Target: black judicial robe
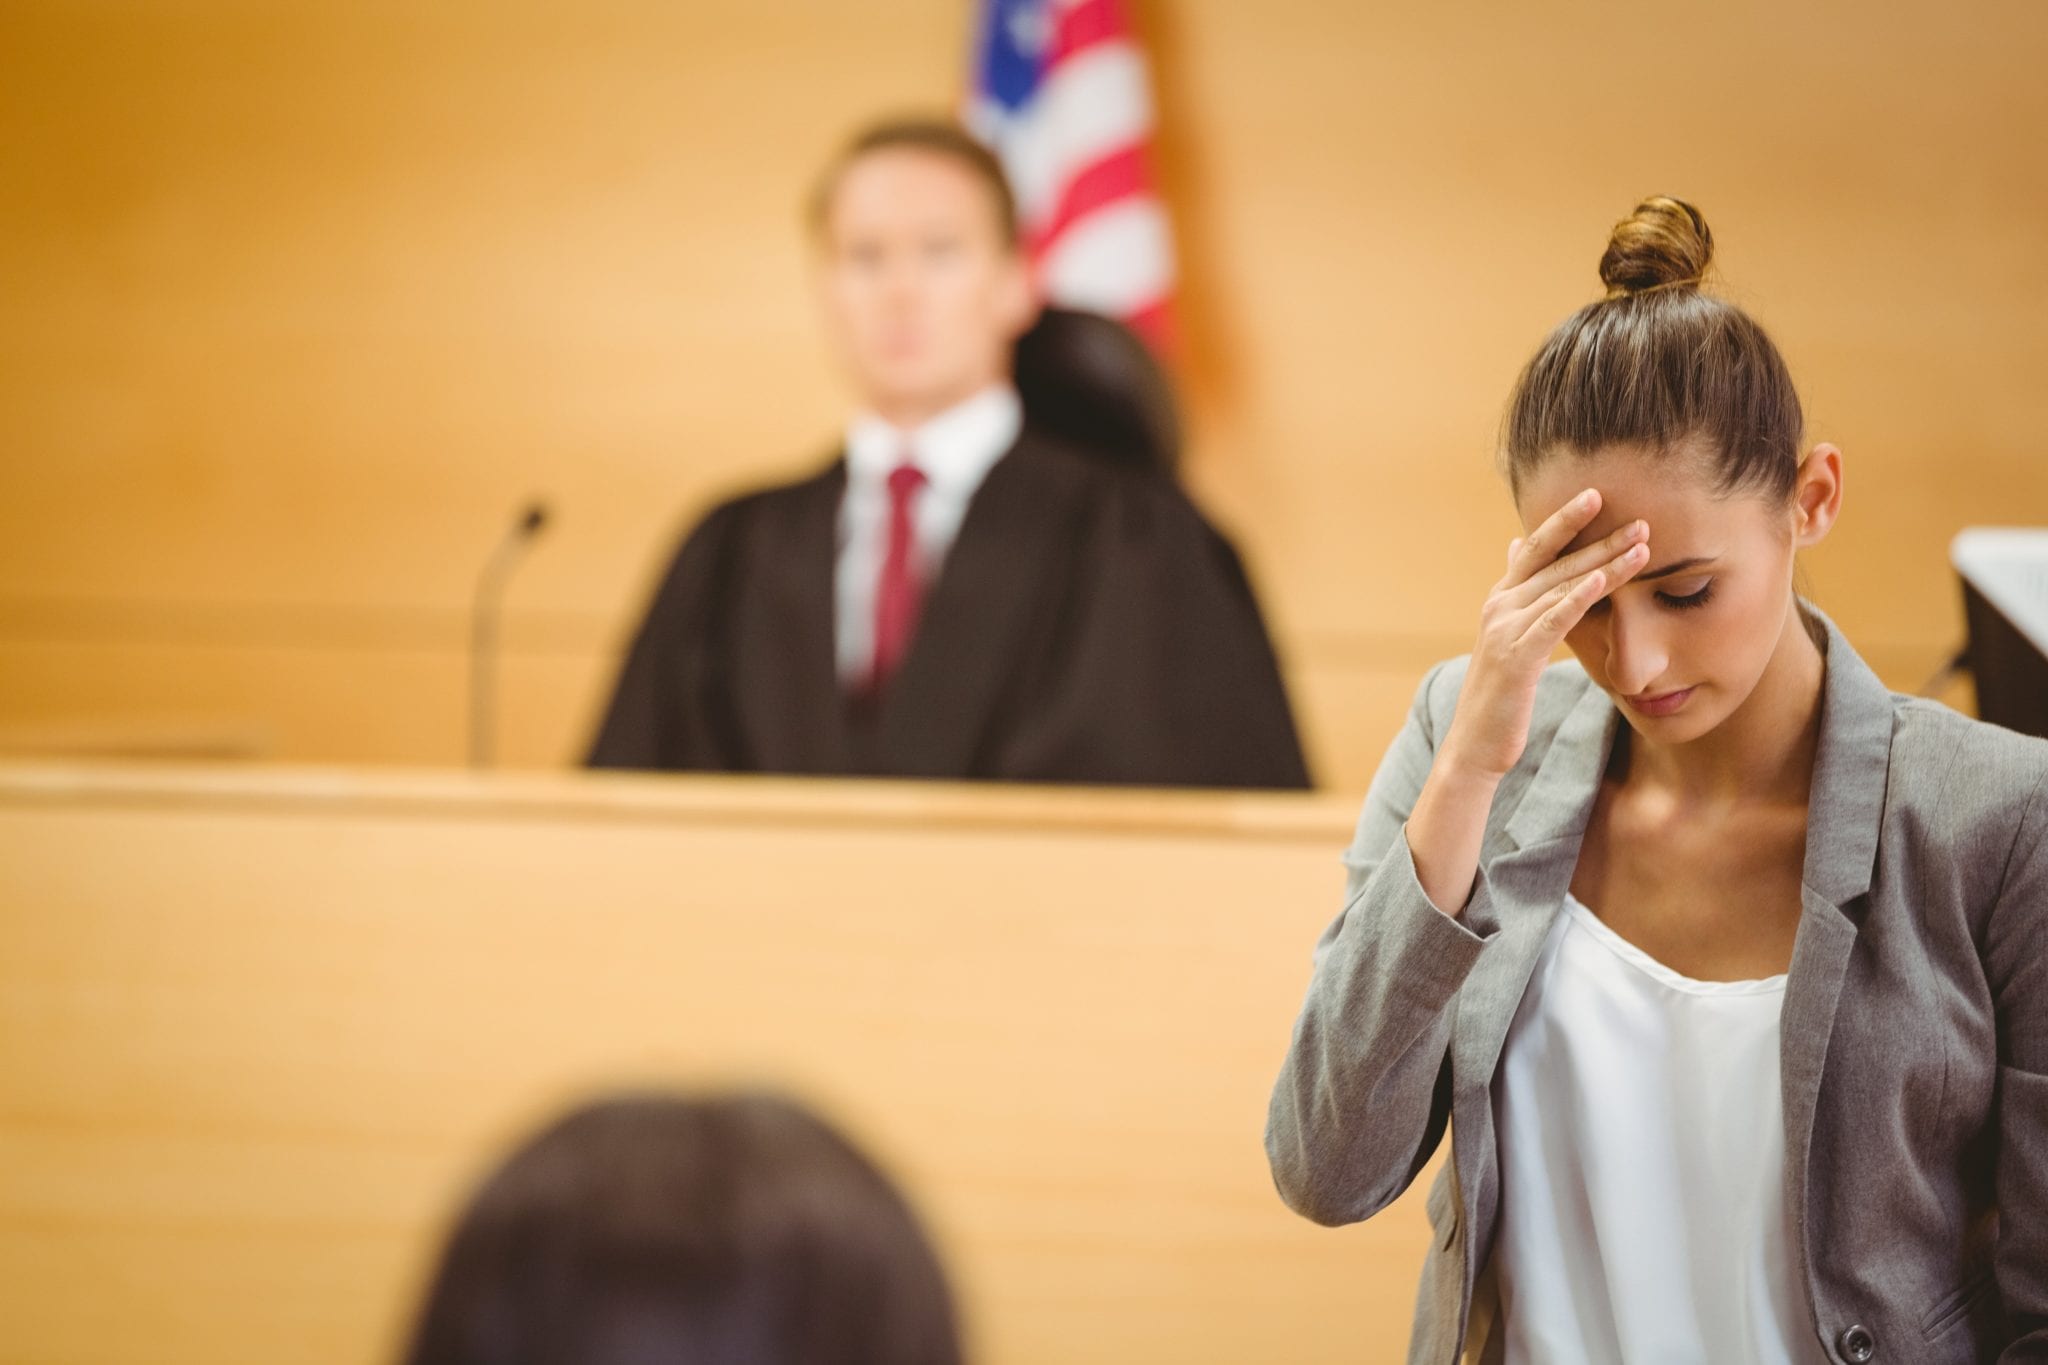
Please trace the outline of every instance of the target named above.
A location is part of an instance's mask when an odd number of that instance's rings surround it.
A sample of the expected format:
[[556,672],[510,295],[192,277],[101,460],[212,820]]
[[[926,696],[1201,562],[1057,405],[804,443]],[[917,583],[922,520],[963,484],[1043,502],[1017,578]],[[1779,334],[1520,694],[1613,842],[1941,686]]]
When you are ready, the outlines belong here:
[[1173,482],[1156,474],[1118,468],[1027,430],[987,474],[923,603],[916,636],[880,700],[849,700],[836,678],[834,579],[844,460],[805,480],[744,495],[716,507],[687,538],[654,594],[588,758],[592,767],[1163,785],[1304,788],[1309,779],[1274,653],[1238,555]]

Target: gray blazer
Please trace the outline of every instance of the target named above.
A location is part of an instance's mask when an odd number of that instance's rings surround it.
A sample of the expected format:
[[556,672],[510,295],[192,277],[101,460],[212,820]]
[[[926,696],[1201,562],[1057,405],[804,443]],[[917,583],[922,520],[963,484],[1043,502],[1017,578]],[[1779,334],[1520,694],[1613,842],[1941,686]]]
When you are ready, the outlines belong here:
[[[1817,1339],[1830,1360],[1931,1365],[2048,1360],[2048,744],[1888,691],[1830,621],[1808,610],[1827,635],[1821,735],[1811,790],[1801,913],[1783,1006],[1781,1064],[1789,1201]],[[1411,1365],[1445,1365],[1479,1346],[1491,1311],[1489,1271],[1499,1192],[1490,1081],[1540,946],[1567,890],[1620,716],[1575,663],[1554,664],[1541,677],[1527,752],[1498,789],[1487,824],[1476,891],[1458,921],[1436,910],[1421,889],[1402,830],[1457,702],[1465,659],[1433,668],[1373,781],[1350,851],[1346,905],[1317,943],[1312,980],[1271,1100],[1266,1141],[1275,1183],[1291,1208],[1327,1226],[1367,1219],[1403,1193],[1451,1127],[1453,1151],[1426,1202],[1434,1235],[1423,1273],[1409,1355]]]

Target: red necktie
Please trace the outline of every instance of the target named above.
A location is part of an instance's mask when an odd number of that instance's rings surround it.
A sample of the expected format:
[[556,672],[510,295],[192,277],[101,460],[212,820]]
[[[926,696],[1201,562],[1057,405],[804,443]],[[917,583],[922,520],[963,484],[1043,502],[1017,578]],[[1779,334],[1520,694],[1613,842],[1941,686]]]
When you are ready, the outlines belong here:
[[922,471],[907,460],[889,474],[890,516],[887,546],[876,597],[874,664],[870,687],[877,693],[886,686],[902,659],[916,630],[923,589],[915,564],[913,510],[916,496],[928,480]]

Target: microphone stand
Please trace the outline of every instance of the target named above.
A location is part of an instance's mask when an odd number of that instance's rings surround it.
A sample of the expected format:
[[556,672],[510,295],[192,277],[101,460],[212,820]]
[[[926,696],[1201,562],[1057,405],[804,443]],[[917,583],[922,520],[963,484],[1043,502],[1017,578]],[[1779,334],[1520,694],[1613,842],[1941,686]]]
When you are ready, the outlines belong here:
[[536,501],[528,505],[498,543],[482,569],[472,603],[470,652],[468,757],[471,768],[482,769],[492,766],[495,716],[495,667],[499,620],[505,586],[528,546],[547,524],[549,514],[546,504]]

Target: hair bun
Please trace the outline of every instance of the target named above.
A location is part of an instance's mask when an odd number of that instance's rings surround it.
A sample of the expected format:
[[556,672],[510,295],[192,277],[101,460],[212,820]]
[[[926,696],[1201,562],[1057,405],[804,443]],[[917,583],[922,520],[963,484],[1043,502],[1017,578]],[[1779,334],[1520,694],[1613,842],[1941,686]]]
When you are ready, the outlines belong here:
[[1598,268],[1611,298],[1665,287],[1698,288],[1712,260],[1713,238],[1703,216],[1691,204],[1666,196],[1653,196],[1640,203],[1629,217],[1615,226]]

